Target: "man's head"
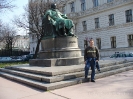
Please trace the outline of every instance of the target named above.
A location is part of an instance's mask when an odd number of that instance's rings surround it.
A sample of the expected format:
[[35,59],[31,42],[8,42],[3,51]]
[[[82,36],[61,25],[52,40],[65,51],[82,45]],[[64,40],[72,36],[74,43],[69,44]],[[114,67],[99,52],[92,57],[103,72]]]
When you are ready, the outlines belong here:
[[52,3],[51,6],[52,9],[56,9],[57,7],[55,3]]
[[94,45],[94,40],[91,38],[89,41],[90,47],[93,47]]

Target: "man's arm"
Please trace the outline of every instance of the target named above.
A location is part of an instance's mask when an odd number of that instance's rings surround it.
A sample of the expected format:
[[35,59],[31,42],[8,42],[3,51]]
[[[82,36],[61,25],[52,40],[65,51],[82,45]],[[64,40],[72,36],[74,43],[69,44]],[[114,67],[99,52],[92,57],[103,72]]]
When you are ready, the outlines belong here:
[[99,60],[99,51],[97,47],[96,48],[96,55],[98,62]]
[[86,52],[87,48],[85,48],[84,53],[84,63],[86,61],[87,53]]

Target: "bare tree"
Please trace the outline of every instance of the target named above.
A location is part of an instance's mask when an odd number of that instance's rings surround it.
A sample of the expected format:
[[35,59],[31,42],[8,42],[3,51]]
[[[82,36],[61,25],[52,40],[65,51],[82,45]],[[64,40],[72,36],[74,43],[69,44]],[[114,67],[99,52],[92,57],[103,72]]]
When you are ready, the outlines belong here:
[[0,19],[0,28],[2,25],[2,21]]
[[5,9],[9,9],[14,7],[14,5],[11,5],[11,2],[13,1],[5,0],[0,0],[0,10]]
[[47,2],[44,0],[33,0],[32,2],[32,0],[28,3],[30,4],[26,7],[25,8],[25,14],[24,14],[20,17],[15,17],[15,19],[13,20],[17,26],[25,29],[30,31],[29,35],[30,34],[35,35],[35,36],[37,40],[37,44],[34,57],[35,59],[37,56],[37,54],[39,50],[40,43],[41,41],[44,36],[42,32],[42,17],[46,11],[48,9],[49,9],[52,2],[48,1]]
[[[11,4],[13,0],[9,1],[11,0],[0,0],[0,12],[4,9],[6,9],[11,10],[14,6],[15,8],[15,6]],[[0,27],[2,27],[2,20],[0,18]]]
[[16,40],[15,41],[16,32],[13,27],[11,27],[7,25],[3,26],[2,27],[2,28],[0,32],[0,39],[3,44],[3,47],[7,50],[9,51],[9,56],[12,55],[12,49],[14,45]]

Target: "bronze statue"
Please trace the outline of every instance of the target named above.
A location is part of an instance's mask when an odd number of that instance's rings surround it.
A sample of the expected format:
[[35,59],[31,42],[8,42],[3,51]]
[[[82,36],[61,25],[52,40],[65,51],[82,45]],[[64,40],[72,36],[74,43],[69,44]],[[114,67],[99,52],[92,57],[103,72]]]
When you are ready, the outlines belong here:
[[50,35],[48,36],[52,35],[48,33],[48,31],[50,32],[54,32],[54,36],[74,36],[73,31],[72,33],[72,29],[74,25],[72,20],[66,18],[68,17],[57,10],[56,5],[57,4],[51,4],[51,9],[48,10],[43,17],[43,24],[42,22],[44,30],[45,31],[43,31],[45,35],[43,36],[47,36]]

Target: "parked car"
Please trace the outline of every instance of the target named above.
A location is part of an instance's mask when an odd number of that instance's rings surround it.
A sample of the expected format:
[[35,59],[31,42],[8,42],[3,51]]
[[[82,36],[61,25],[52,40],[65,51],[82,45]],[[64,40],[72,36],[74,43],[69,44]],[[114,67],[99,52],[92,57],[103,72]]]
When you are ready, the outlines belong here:
[[12,58],[10,57],[1,57],[0,60],[0,62],[7,62],[12,61]]
[[22,57],[20,56],[11,56],[13,62],[14,61],[22,61]]
[[33,55],[35,54],[29,54],[27,55],[22,55],[22,60],[25,61],[29,61],[29,59],[33,59]]
[[23,61],[28,61],[28,56],[27,55],[23,55],[21,56]]
[[120,53],[116,53],[112,55],[109,57],[102,58],[101,60],[120,60],[133,61],[133,52],[122,52]]
[[129,57],[133,57],[133,53],[115,53],[117,54],[113,54],[113,55],[109,57],[112,58],[118,58]]

